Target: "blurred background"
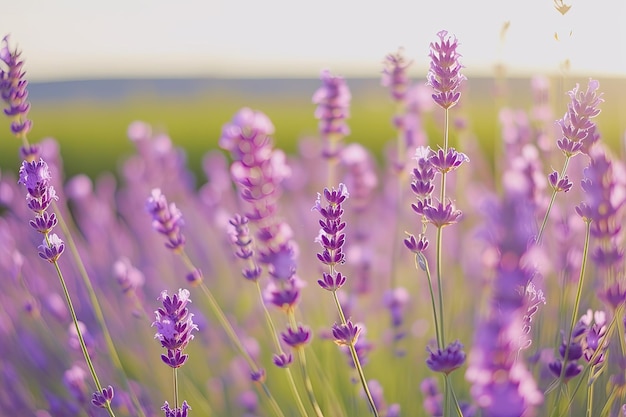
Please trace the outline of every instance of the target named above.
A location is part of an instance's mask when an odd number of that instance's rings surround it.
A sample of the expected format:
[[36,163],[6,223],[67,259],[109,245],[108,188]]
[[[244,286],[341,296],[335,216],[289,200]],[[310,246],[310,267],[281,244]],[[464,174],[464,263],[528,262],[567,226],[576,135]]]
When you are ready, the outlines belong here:
[[[311,97],[320,84],[319,75],[323,68],[347,78],[353,97],[350,140],[367,144],[378,156],[395,134],[390,122],[394,109],[386,89],[379,84],[384,56],[403,48],[405,56],[413,62],[410,73],[414,82],[424,83],[428,67],[429,43],[437,40],[436,33],[444,28],[458,38],[468,80],[461,108],[479,141],[487,146],[498,138],[497,112],[500,105],[527,108],[530,104],[529,77],[542,74],[552,80],[556,114],[563,114],[567,101],[565,93],[580,81],[585,87],[588,77],[599,78],[606,101],[597,122],[606,141],[617,145],[622,139],[626,120],[622,115],[626,97],[626,51],[618,45],[626,45],[626,3],[622,0],[571,1],[562,5],[568,13],[560,14],[552,0],[505,1],[499,0],[447,1],[444,9],[438,2],[329,0],[306,2],[279,0],[185,0],[178,2],[159,0],[111,0],[104,2],[61,0],[53,2],[1,0],[0,28],[23,53],[31,98],[32,142],[51,136],[60,142],[68,176],[82,171],[93,176],[116,167],[120,157],[133,151],[125,133],[130,122],[140,119],[171,135],[175,144],[187,149],[190,167],[199,174],[202,154],[217,147],[221,128],[242,105],[265,111],[275,124],[277,145],[293,153],[299,138],[316,134],[317,122]],[[10,134],[7,121],[0,133],[0,170],[17,171],[19,143]],[[506,93],[493,100],[497,85],[501,94],[504,81]]]

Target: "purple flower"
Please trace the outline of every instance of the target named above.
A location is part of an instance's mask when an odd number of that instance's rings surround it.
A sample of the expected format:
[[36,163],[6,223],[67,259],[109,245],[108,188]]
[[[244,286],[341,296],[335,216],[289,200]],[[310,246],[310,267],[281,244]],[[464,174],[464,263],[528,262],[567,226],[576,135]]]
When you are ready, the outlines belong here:
[[41,258],[51,263],[56,262],[60,256],[64,251],[65,246],[63,241],[55,234],[51,234],[44,238],[41,245],[39,245],[39,251],[38,253]]
[[405,99],[409,84],[409,78],[407,74],[407,69],[413,63],[404,59],[402,48],[394,54],[389,54],[385,57],[383,73],[381,83],[384,87],[389,87],[391,95],[394,101],[401,102]]
[[599,297],[609,306],[610,306],[613,311],[617,310],[618,307],[626,302],[626,287],[621,282],[617,282],[609,286],[604,290],[599,293]]
[[[32,126],[32,122],[27,117],[30,107],[27,88],[28,82],[24,79],[23,62],[20,58],[21,52],[15,47],[12,51],[9,47],[9,37],[8,35],[3,38],[0,48],[0,59],[6,68],[0,68],[0,94],[8,106],[3,112],[12,119],[11,130],[14,135],[25,138]],[[24,150],[29,150],[27,145]]]
[[557,171],[554,171],[548,176],[549,182],[553,189],[557,192],[568,192],[572,187],[573,185],[566,174],[562,179]]
[[191,409],[186,401],[183,401],[182,406],[178,408],[171,409],[168,402],[166,400],[161,408],[164,412],[166,417],[188,417],[188,410],[192,410]]
[[440,228],[456,223],[462,212],[454,208],[452,203],[448,202],[445,206],[440,202],[438,202],[437,206],[428,205],[423,209],[423,213],[427,221],[434,225],[435,227]]
[[428,147],[418,147],[416,151],[415,158],[417,162],[417,168],[414,168],[412,173],[413,179],[411,183],[411,189],[417,198],[417,202],[411,205],[414,211],[418,214],[423,215],[424,208],[431,203],[431,198],[434,188],[434,180],[436,172],[430,160],[430,155],[432,155],[432,150]]
[[186,275],[186,281],[190,284],[195,286],[202,282],[203,278],[203,274],[202,273],[199,269],[195,268]]
[[63,379],[64,384],[66,385],[73,396],[79,403],[83,403],[87,400],[86,395],[87,390],[87,386],[86,382],[87,374],[85,370],[79,366],[73,365],[72,367],[64,372]]
[[443,417],[443,396],[440,392],[436,380],[433,378],[425,378],[420,385],[420,390],[422,393],[424,398],[423,407],[427,413],[429,413],[431,417]]
[[159,340],[162,347],[167,348],[167,355],[161,355],[162,361],[172,368],[177,368],[183,365],[188,357],[181,352],[195,336],[191,332],[199,329],[193,322],[193,314],[188,311],[187,304],[191,302],[189,299],[189,291],[185,289],[179,289],[178,293],[172,296],[168,295],[166,290],[163,291],[158,299],[162,300],[163,306],[155,311],[156,319],[151,326],[156,326],[157,331],[154,338]]
[[24,185],[27,190],[27,205],[29,209],[40,215],[49,207],[53,200],[58,200],[54,187],[50,183],[52,177],[48,165],[42,158],[37,161],[23,161],[19,173],[19,178],[18,183]]
[[182,350],[178,349],[167,349],[167,355],[162,354],[161,359],[164,363],[172,368],[177,368],[181,367],[185,363],[188,358],[188,355],[182,353]]
[[[271,141],[270,136],[274,134],[275,129],[271,121],[264,113],[252,110],[248,108],[241,108],[234,116],[230,123],[226,124],[222,129],[222,134],[219,140],[219,146],[231,152],[235,160],[246,161],[246,165],[251,166],[253,162],[263,159],[268,145],[271,146]],[[254,144],[254,147],[245,146],[245,143]]]
[[113,264],[113,275],[121,287],[123,292],[126,293],[140,288],[145,283],[145,277],[141,271],[133,266],[128,258],[122,257]]
[[39,232],[43,234],[48,234],[58,223],[55,212],[50,214],[46,212],[41,213],[37,213],[34,220],[29,220],[29,225]]
[[465,361],[466,356],[463,350],[463,345],[458,340],[448,345],[445,349],[438,349],[434,352],[427,346],[427,351],[429,352],[429,356],[426,361],[427,366],[433,371],[448,374],[462,365]]
[[277,367],[282,368],[287,368],[293,361],[293,357],[291,353],[287,353],[283,352],[282,353],[274,355],[273,360],[274,363]]
[[332,328],[332,332],[334,339],[335,343],[340,346],[354,346],[357,342],[362,329],[359,325],[353,324],[351,320],[347,320],[346,324],[334,324]]
[[416,239],[414,235],[410,234],[409,233],[409,237],[404,239],[404,243],[407,248],[412,252],[416,254],[424,252],[428,248],[429,242],[424,235],[419,234],[419,239]]
[[266,373],[265,369],[261,368],[259,368],[259,369],[255,371],[251,371],[250,376],[251,380],[255,382],[262,383],[266,380]]
[[316,241],[321,244],[323,251],[317,254],[318,259],[323,263],[331,267],[344,262],[344,254],[342,249],[345,242],[345,234],[343,233],[346,223],[341,219],[344,212],[341,205],[349,196],[348,191],[344,184],[340,184],[338,189],[332,188],[332,191],[325,187],[323,195],[328,205],[322,206],[320,193],[312,210],[318,210],[322,217],[319,221],[321,229]]
[[231,235],[231,239],[236,247],[235,255],[240,258],[248,261],[248,266],[242,270],[242,274],[246,279],[254,282],[260,278],[262,271],[253,259],[254,253],[252,246],[252,238],[250,235],[248,225],[249,220],[244,216],[238,214],[228,221],[233,228]]
[[101,408],[106,408],[108,403],[110,403],[114,396],[114,392],[113,388],[110,384],[107,388],[103,388],[101,392],[97,392],[93,393],[91,402],[95,406]]
[[532,282],[536,272],[522,261],[528,250],[530,240],[534,231],[530,226],[534,220],[529,200],[519,198],[519,194],[507,194],[501,204],[489,207],[487,217],[490,221],[490,227],[487,234],[494,249],[502,254],[494,265],[495,277],[491,285],[492,289],[487,311],[476,327],[473,347],[469,354],[466,376],[472,387],[471,391],[473,399],[485,416],[519,416],[526,412],[532,413],[533,409],[542,402],[543,397],[519,353],[520,340],[526,337],[524,316],[528,313],[528,298],[522,290]]
[[347,135],[351,132],[345,121],[350,115],[350,107],[351,95],[348,86],[343,77],[332,75],[329,70],[324,70],[321,74],[322,85],[314,94],[312,99],[313,103],[318,105],[315,111],[315,116],[319,121],[319,130],[322,136],[326,138],[325,142],[323,155],[326,157],[335,157],[339,149],[335,149],[333,142],[342,137]]
[[402,325],[404,317],[404,310],[407,303],[409,302],[410,298],[409,292],[404,287],[397,287],[386,291],[383,295],[383,303],[386,308],[390,310],[392,321],[392,326],[396,328]]
[[320,286],[324,289],[328,291],[335,291],[343,286],[347,278],[339,272],[335,272],[331,274],[323,272],[323,279],[317,281]]
[[153,219],[152,223],[153,229],[167,237],[166,247],[174,251],[181,251],[185,243],[185,239],[180,229],[184,225],[182,214],[174,203],[168,204],[166,197],[162,193],[160,189],[156,188],[151,191],[151,195],[146,202],[146,209],[151,215]]
[[428,80],[427,84],[431,86],[435,92],[432,96],[434,101],[445,110],[457,104],[461,94],[459,90],[462,82],[466,77],[460,72],[463,67],[459,62],[460,54],[456,51],[458,44],[456,38],[448,36],[448,32],[444,30],[438,32],[439,42],[431,43],[429,56],[431,57],[430,67],[427,78]]
[[441,173],[446,173],[456,169],[461,166],[463,162],[469,162],[469,158],[464,154],[455,150],[455,149],[451,147],[445,152],[441,148],[436,152],[432,151],[428,159],[432,167]]
[[257,246],[260,252],[273,250],[290,239],[284,234],[285,226],[276,216],[278,209],[277,201],[281,192],[281,183],[292,174],[286,162],[285,154],[281,151],[274,149],[271,136],[275,130],[269,118],[265,114],[246,108],[242,108],[236,113],[231,122],[225,125],[222,130],[222,135],[219,141],[221,147],[229,151],[233,160],[230,169],[230,173],[239,190],[240,196],[249,204],[249,209],[245,215],[250,221],[258,225]]
[[294,277],[294,278],[288,280],[281,284],[274,282],[269,282],[264,292],[264,298],[270,303],[287,313],[294,310],[300,299],[300,290],[302,283]]
[[233,226],[233,230],[231,233],[231,240],[237,247],[235,255],[242,259],[248,259],[252,257],[254,253],[251,247],[252,240],[249,234],[249,229],[247,225],[249,221],[246,217],[237,214],[228,221]]
[[297,328],[293,329],[289,327],[286,332],[281,333],[281,337],[284,342],[292,348],[297,349],[302,347],[310,342],[311,338],[311,331],[308,327],[298,324]]
[[605,351],[608,346],[608,341],[604,340],[607,330],[607,324],[606,313],[602,311],[593,312],[590,308],[585,315],[581,318],[581,322],[585,324],[586,330],[582,338],[582,344],[583,356],[587,362],[592,362],[592,365],[597,365],[603,362],[605,358]]
[[595,117],[600,113],[599,104],[604,101],[601,97],[603,95],[595,93],[599,87],[599,81],[590,79],[587,88],[585,92],[579,90],[579,84],[576,84],[575,88],[568,92],[571,101],[568,105],[568,109],[564,116],[556,123],[561,127],[562,138],[557,141],[557,145],[563,152],[566,156],[571,157],[575,155],[584,148],[588,152],[592,142],[597,141],[595,130],[595,124],[591,119]]

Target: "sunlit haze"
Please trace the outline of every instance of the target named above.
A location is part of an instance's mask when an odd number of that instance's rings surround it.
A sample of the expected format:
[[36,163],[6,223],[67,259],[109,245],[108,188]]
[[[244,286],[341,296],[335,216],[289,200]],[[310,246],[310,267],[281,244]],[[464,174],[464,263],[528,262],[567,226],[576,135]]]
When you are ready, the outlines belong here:
[[[306,2],[283,0],[185,0],[177,2],[161,0],[109,0],[105,2],[62,0],[44,2],[36,0],[2,1],[4,5],[0,20],[1,33],[11,33],[12,43],[19,45],[27,62],[26,68],[31,80],[81,79],[131,77],[302,77],[317,76],[323,67],[347,76],[378,77],[384,56],[403,46],[406,56],[414,61],[413,72],[426,71],[429,42],[436,40],[437,31],[444,29],[457,36],[467,74],[491,75],[497,63],[503,63],[510,75],[558,72],[562,63],[569,58],[571,73],[581,75],[626,75],[626,25],[622,22],[626,12],[626,0],[571,0],[565,3],[573,7],[563,16],[555,9],[553,0],[450,0],[443,2],[402,1],[320,0]],[[509,27],[502,38],[501,31],[508,21]]]

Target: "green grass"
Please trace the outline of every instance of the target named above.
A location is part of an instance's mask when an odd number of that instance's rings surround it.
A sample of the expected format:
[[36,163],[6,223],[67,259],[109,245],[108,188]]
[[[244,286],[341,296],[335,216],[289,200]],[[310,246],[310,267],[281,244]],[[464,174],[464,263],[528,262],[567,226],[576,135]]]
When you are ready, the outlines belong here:
[[[306,136],[316,135],[317,121],[313,116],[315,106],[311,101],[312,92],[308,95],[284,94],[268,96],[257,93],[231,95],[222,91],[208,94],[203,97],[164,97],[154,94],[141,94],[122,101],[70,100],[57,102],[45,101],[33,102],[30,117],[35,123],[29,138],[35,143],[46,137],[54,137],[60,143],[66,174],[70,176],[79,173],[95,176],[105,171],[115,171],[120,158],[133,152],[133,146],[126,136],[127,127],[132,121],[141,120],[152,124],[153,129],[168,133],[176,146],[182,147],[187,151],[189,166],[197,176],[201,176],[201,158],[207,151],[218,148],[218,141],[222,126],[229,121],[238,109],[245,106],[265,112],[276,126],[276,145],[289,153],[297,152],[298,140]],[[505,104],[527,109],[529,105],[529,87],[523,88],[527,83],[516,83],[507,96],[498,101],[492,98],[490,87],[494,83],[483,80],[468,84],[468,90],[464,95],[459,109],[455,109],[454,116],[463,115],[469,122],[469,133],[476,139],[491,161],[494,145],[500,136],[497,113],[500,105]],[[386,145],[396,137],[391,124],[393,106],[384,87],[370,91],[354,92],[349,123],[351,130],[346,142],[359,142],[370,148],[381,160]],[[626,95],[623,81],[601,81],[601,90],[605,92],[606,102],[601,105],[603,111],[597,119],[604,140],[616,149],[626,129],[626,118],[620,117]],[[0,139],[0,170],[16,171],[20,163],[18,156],[19,142],[10,136],[7,122]],[[566,94],[554,91],[556,119],[564,113],[567,100]],[[429,135],[439,135],[438,122],[430,118],[425,121]],[[567,81],[566,91],[572,88],[575,81],[586,87],[586,80]]]

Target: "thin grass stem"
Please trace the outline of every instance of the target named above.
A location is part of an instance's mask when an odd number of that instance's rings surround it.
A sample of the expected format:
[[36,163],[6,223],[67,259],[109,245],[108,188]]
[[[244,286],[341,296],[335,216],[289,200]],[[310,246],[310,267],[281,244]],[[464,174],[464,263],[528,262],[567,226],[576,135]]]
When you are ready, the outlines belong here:
[[[72,301],[61,270],[57,261],[52,261],[60,281],[69,311],[73,321],[81,349],[95,385],[98,392],[102,394],[102,386],[99,380],[88,351],[81,331],[79,326],[78,321]],[[110,417],[116,417],[112,409],[109,401],[105,401],[105,407]],[[46,241],[48,241],[48,235],[46,234]]]

